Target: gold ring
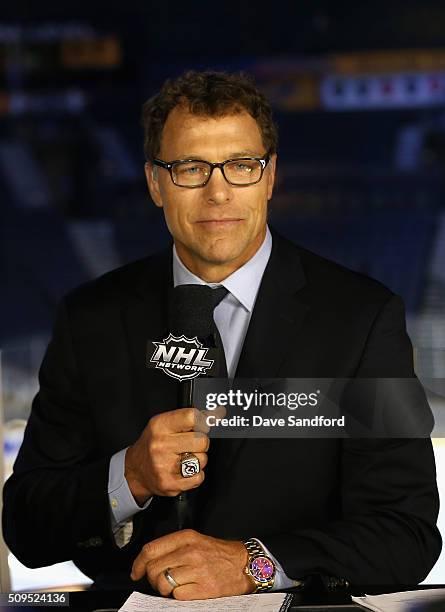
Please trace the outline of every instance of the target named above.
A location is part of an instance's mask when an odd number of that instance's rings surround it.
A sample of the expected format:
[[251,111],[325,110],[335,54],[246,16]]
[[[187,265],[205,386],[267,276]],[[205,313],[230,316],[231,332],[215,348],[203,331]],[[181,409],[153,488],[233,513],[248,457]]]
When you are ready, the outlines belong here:
[[172,576],[169,571],[170,568],[168,568],[164,570],[164,575],[166,579],[170,586],[174,589],[180,586]]

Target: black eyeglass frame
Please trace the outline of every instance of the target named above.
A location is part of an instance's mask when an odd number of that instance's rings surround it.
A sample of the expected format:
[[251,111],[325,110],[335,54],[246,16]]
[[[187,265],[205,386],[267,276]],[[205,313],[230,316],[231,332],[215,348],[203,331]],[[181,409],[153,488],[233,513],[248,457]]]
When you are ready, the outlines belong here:
[[[215,168],[219,168],[226,182],[233,186],[240,187],[248,187],[259,183],[262,179],[266,167],[270,160],[270,152],[268,152],[262,157],[246,157],[229,159],[222,162],[213,163],[200,159],[184,159],[174,160],[169,163],[157,158],[152,159],[152,164],[156,166],[161,167],[168,170],[172,181],[174,185],[185,188],[192,189],[204,187],[209,181]],[[175,181],[173,175],[173,168],[176,164],[185,163],[192,163],[190,162],[205,163],[210,167],[210,172],[205,182],[198,185],[179,185]],[[260,177],[255,181],[251,183],[240,184],[231,182],[225,175],[224,166],[229,163],[238,161],[260,161],[261,169]]]

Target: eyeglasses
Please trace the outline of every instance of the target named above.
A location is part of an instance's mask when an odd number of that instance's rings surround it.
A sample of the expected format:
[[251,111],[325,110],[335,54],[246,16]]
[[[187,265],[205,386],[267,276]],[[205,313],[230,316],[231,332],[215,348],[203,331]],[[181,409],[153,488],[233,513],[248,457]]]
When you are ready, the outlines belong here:
[[178,186],[189,188],[197,188],[205,186],[210,179],[214,169],[219,168],[228,183],[235,186],[246,186],[253,185],[261,181],[265,169],[270,159],[269,152],[263,157],[259,158],[255,157],[247,157],[231,159],[218,163],[213,163],[197,159],[175,160],[169,163],[159,159],[154,159],[153,164],[169,171],[173,183]]

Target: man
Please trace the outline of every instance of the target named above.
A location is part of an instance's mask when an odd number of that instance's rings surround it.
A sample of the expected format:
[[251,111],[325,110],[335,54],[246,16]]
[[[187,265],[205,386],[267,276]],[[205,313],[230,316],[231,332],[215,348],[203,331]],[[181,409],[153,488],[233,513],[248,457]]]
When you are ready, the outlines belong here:
[[[227,288],[228,292],[213,312],[225,351],[229,375],[240,378],[413,377],[412,349],[406,333],[401,300],[380,284],[302,250],[267,229],[267,210],[274,186],[276,162],[276,132],[268,103],[248,79],[233,74],[192,72],[166,84],[144,107],[146,177],[153,202],[163,209],[175,248],[112,272],[70,294],[61,304],[53,336],[40,371],[40,386],[14,472],[4,489],[4,534],[10,549],[27,565],[34,567],[71,559],[100,585],[120,585],[147,580],[157,592],[180,599],[209,598],[298,585],[308,576],[322,574],[357,584],[416,584],[426,576],[439,555],[441,543],[436,524],[438,500],[430,439],[227,439],[213,449],[205,430],[195,434],[197,415],[193,409],[177,409],[177,381],[145,366],[146,340],[162,339],[168,330],[168,293],[173,285],[202,284]],[[194,529],[176,530],[176,496],[194,490]],[[189,479],[181,475],[180,460],[184,452],[194,453],[202,469]],[[258,574],[250,562],[260,555]],[[272,363],[263,359],[265,354],[274,355]]]

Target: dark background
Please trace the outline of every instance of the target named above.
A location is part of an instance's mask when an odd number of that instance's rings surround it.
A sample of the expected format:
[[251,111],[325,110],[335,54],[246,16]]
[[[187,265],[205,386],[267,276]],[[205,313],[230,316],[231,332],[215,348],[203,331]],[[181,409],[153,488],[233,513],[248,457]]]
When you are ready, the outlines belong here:
[[[406,304],[408,329],[414,344],[417,374],[424,378],[445,378],[445,4],[444,0],[358,1],[222,2],[80,1],[17,0],[0,4],[0,385],[5,421],[5,471],[10,474],[37,383],[37,371],[49,337],[57,302],[74,286],[158,249],[169,241],[161,212],[151,202],[145,185],[140,114],[142,103],[157,91],[164,79],[190,69],[244,70],[251,73],[272,102],[280,133],[277,185],[271,207],[271,224],[296,242],[353,269],[375,277],[402,296]],[[441,493],[445,489],[442,448],[436,439],[435,449]],[[433,581],[443,583],[443,560],[435,567]]]
[[177,75],[189,67],[249,71],[271,99],[280,131],[278,184],[271,208],[271,224],[303,246],[381,280],[405,299],[411,336],[422,357],[419,363],[430,375],[444,374],[445,235],[444,208],[445,120],[445,3],[431,0],[382,2],[224,2],[212,3],[127,1],[106,3],[93,0],[86,2],[4,2],[0,14],[0,347],[9,352],[34,345],[36,362],[48,338],[57,302],[70,288],[108,270],[153,251],[169,241],[161,213],[150,203],[143,172],[142,132],[139,123],[141,105],[167,77]]

